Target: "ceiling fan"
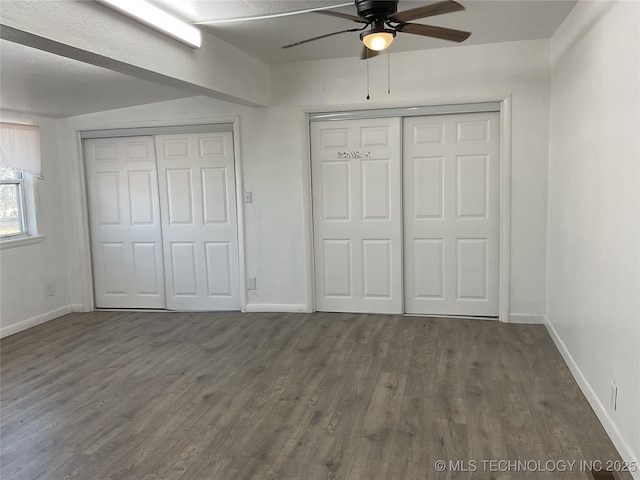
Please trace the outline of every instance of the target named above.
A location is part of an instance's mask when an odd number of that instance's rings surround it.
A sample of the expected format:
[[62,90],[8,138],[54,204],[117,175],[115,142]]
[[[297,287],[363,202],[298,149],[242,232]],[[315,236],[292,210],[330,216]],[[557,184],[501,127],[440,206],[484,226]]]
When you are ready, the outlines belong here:
[[398,0],[355,0],[357,16],[330,10],[316,10],[315,13],[337,17],[359,23],[363,27],[343,30],[322,35],[283,46],[282,48],[289,48],[332,36],[349,32],[360,32],[360,38],[364,45],[361,58],[371,58],[389,46],[398,32],[407,33],[457,42],[461,42],[467,39],[472,33],[453,29],[414,23],[408,23],[414,20],[464,10],[465,7],[453,0],[445,0],[408,10],[397,12]]

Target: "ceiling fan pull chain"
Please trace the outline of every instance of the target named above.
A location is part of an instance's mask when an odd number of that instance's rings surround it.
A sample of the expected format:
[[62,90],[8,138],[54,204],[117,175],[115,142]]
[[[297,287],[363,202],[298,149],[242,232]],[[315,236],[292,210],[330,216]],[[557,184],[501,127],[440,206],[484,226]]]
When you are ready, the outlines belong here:
[[390,94],[390,55],[389,50],[387,50],[387,54],[388,66],[387,64],[388,72],[388,94]]
[[367,95],[366,99],[369,100],[370,100],[370,91],[369,72],[369,53],[367,48],[366,68],[367,84]]

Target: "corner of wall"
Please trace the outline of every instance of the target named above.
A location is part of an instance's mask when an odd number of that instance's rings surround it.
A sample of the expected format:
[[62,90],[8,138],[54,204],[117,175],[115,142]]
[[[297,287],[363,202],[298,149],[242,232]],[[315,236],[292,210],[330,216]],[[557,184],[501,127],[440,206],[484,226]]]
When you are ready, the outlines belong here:
[[549,319],[545,316],[544,324],[553,341],[587,400],[593,409],[622,458],[627,464],[636,466],[636,471],[630,472],[636,480],[640,480],[640,464],[632,449],[591,386],[586,377],[576,362],[565,344]]

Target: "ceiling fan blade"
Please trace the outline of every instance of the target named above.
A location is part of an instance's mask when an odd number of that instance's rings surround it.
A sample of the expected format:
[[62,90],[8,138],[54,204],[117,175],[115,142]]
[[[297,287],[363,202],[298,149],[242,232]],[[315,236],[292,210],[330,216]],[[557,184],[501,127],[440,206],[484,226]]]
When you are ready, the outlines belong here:
[[337,17],[353,21],[355,22],[368,24],[369,22],[362,18],[356,16],[330,10],[315,10],[314,13]]
[[396,13],[390,19],[397,22],[407,22],[418,19],[448,13],[464,10],[466,8],[453,0],[445,0],[436,3]]
[[467,39],[472,34],[469,32],[447,28],[418,24],[407,23],[399,25],[396,30],[404,33],[408,33],[441,39],[456,42],[461,42]]
[[348,6],[352,6],[353,2],[348,3],[342,3],[330,6],[307,9],[273,14],[243,17],[238,17],[223,19],[191,22],[191,24],[198,25],[200,24],[205,25],[211,25],[231,23],[278,18],[312,12],[318,12],[324,10]]
[[361,59],[364,60],[369,59],[367,58],[372,58],[380,54],[380,53],[381,52],[368,49],[367,47],[363,45],[363,47],[361,55]]
[[355,29],[349,29],[341,31],[331,33],[315,37],[290,44],[282,47],[284,49],[293,47],[310,42],[324,38],[344,33],[351,32],[359,31],[362,29],[357,28]]

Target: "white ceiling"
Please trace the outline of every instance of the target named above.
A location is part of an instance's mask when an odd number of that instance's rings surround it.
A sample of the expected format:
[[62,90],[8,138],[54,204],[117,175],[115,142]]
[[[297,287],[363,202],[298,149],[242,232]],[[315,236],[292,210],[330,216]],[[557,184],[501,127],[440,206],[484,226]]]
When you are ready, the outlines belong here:
[[227,20],[280,14],[349,3],[353,0],[147,0],[163,9],[172,13],[186,21]]
[[[280,47],[297,41],[332,32],[360,26],[348,20],[312,13],[296,15],[247,21],[202,25],[203,29],[269,64],[359,56],[362,48],[357,32],[347,33],[284,50]],[[457,0],[466,7],[465,11],[436,16],[414,22],[453,28],[472,32],[471,36],[463,45],[470,45],[545,38],[550,38],[576,4],[576,0]],[[189,21],[196,22],[273,14],[348,3],[343,0],[273,0],[269,1],[227,0],[155,0],[156,4]],[[404,33],[397,36],[390,49],[390,53],[452,46],[456,43],[413,35]],[[410,9],[430,3],[424,0],[399,0],[398,11]],[[341,12],[356,15],[355,5],[335,9]]]
[[64,117],[124,107],[193,96],[193,93],[147,81],[7,41],[0,40],[0,105],[2,109],[50,117]]
[[[2,109],[54,117],[63,117],[192,96],[193,93],[151,82],[2,40],[0,44],[0,105]],[[356,31],[285,50],[280,46],[315,36],[358,26],[348,20],[311,13],[202,26],[204,30],[269,64],[359,56],[362,47]],[[470,31],[472,35],[463,45],[500,42],[550,37],[575,5],[576,0],[459,0],[467,7],[466,11],[439,16],[420,22]],[[278,14],[300,10],[349,3],[344,0],[152,0],[158,5],[191,22]],[[452,46],[456,43],[400,33],[389,50],[395,52]],[[400,0],[399,11],[427,4],[428,1]],[[355,15],[355,6],[346,6],[337,10]]]

